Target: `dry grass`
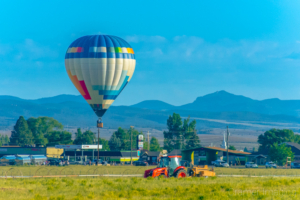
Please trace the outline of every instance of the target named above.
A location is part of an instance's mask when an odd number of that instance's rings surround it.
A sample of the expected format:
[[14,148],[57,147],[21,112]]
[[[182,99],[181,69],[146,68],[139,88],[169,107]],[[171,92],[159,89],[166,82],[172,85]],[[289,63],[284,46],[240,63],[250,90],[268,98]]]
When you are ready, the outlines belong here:
[[293,176],[300,176],[300,169],[279,169],[267,168],[269,169],[263,168],[247,168],[244,167],[240,168],[216,168],[214,169],[217,175],[239,175],[258,176],[286,176],[284,175]]
[[179,179],[171,178],[167,179],[121,178],[71,178],[41,179],[3,179],[0,183],[0,199],[25,199],[46,200],[97,199],[217,199],[234,199],[298,199],[300,183],[300,178],[218,178],[191,178]]
[[[0,166],[0,176],[5,176],[5,174],[8,176],[40,176],[63,175],[89,175],[98,174],[103,175],[107,174],[114,175],[143,174],[146,169],[154,168],[156,166],[146,166],[148,167],[138,166],[94,166],[72,165],[67,167],[47,166]],[[216,175],[230,175],[265,176],[282,176],[287,175],[300,176],[300,169],[269,169],[261,168],[257,169],[241,168],[215,168]]]
[[105,174],[117,174],[121,175],[132,174],[143,174],[145,170],[151,168],[155,168],[152,166],[148,167],[138,166],[93,166],[73,165],[64,167],[54,166],[0,166],[0,176],[36,176],[59,175],[82,175]]

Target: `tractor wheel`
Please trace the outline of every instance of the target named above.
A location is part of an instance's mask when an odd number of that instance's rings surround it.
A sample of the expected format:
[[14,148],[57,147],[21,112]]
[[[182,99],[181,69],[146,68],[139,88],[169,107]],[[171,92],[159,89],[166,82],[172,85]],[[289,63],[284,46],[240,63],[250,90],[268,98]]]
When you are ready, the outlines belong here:
[[196,175],[196,171],[193,169],[189,168],[188,171],[188,175],[192,177],[195,177]]
[[176,178],[186,178],[187,176],[187,172],[184,170],[179,170],[176,174]]

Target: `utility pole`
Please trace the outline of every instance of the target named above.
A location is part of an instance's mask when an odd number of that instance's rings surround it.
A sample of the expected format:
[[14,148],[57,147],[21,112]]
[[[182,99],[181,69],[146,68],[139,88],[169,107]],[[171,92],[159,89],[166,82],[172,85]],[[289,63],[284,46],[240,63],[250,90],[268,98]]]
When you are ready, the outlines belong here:
[[228,140],[229,134],[228,125],[227,127],[227,157],[226,155],[227,159],[227,163],[229,164],[229,152],[228,151],[229,147]]
[[98,164],[99,160],[99,144],[100,132],[100,128],[103,128],[103,124],[101,119],[100,117],[97,121],[98,135],[98,140],[97,145],[98,143],[97,150],[98,151],[97,158],[97,162],[96,162],[98,166],[99,162]]
[[132,164],[132,132],[133,126],[130,126],[130,131],[131,137],[130,142],[131,140],[131,154],[130,152],[131,160],[131,166]]
[[97,149],[98,153],[97,158],[97,165],[99,161],[99,139],[100,133],[100,129],[98,126],[98,144]]
[[148,146],[148,151],[150,151],[150,145],[149,134],[149,130],[147,134]]

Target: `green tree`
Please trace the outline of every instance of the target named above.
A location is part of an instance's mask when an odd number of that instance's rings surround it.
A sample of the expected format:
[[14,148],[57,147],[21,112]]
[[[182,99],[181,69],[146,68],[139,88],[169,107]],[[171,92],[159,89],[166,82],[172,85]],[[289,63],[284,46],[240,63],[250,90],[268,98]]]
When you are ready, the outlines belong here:
[[1,135],[0,138],[0,146],[2,146],[6,144],[9,144],[9,137],[7,135],[3,136],[5,135]]
[[198,136],[196,132],[196,120],[190,121],[190,116],[186,119],[182,120],[179,114],[173,113],[173,115],[168,117],[167,123],[168,131],[164,131],[164,149],[168,150],[168,152],[172,151],[174,149],[179,149],[192,148],[200,146],[200,141]]
[[46,145],[48,142],[46,138],[45,139],[45,134],[46,134],[51,131],[56,130],[61,130],[63,129],[63,125],[53,118],[47,117],[42,117],[34,118],[32,117],[27,120],[28,126],[31,131],[33,134],[34,139],[34,143],[37,144]]
[[16,124],[14,127],[14,129],[11,134],[10,140],[10,144],[13,145],[18,145],[22,146],[35,144],[34,143],[34,139],[31,131],[28,127],[27,121],[25,120],[23,116],[20,116],[16,123]]
[[[128,133],[128,137],[131,138],[131,132],[132,134],[132,149],[138,149],[137,141],[138,135],[143,135],[143,133],[133,128],[129,128],[127,132]],[[131,140],[129,139],[129,148],[127,149],[121,149],[124,150],[130,150],[131,148],[130,146],[131,142],[130,142]]]
[[73,143],[76,144],[94,144],[95,136],[95,135],[92,131],[88,130],[83,133],[82,132],[80,128],[78,128],[76,134],[75,132],[76,137]]
[[244,151],[244,152],[248,152],[248,150],[245,146]]
[[122,146],[120,139],[116,136],[116,132],[115,134],[114,132],[110,139],[108,143],[109,145],[110,150],[114,151],[115,150],[119,151],[120,149],[121,151],[121,144]]
[[230,145],[228,149],[231,150],[236,150],[235,146],[231,145]]
[[161,151],[161,149],[158,139],[154,137],[151,137],[150,144],[150,151]]
[[174,149],[180,149],[183,135],[182,132],[182,122],[181,118],[179,114],[173,113],[173,115],[168,117],[167,124],[168,131],[164,131],[164,149],[168,150],[168,152],[172,151]]
[[284,142],[294,142],[299,143],[299,136],[294,134],[295,133],[291,130],[287,129],[272,129],[267,131],[263,134],[259,135],[258,140],[259,145],[260,143],[259,150],[260,151],[269,150],[270,148],[274,143],[279,144],[280,144]]
[[285,144],[277,145],[279,144],[275,143],[274,144],[270,146],[269,155],[271,159],[271,160],[276,162],[280,165],[282,165],[286,163],[286,161],[287,157],[291,157],[291,160],[295,159],[294,158],[294,154],[291,150],[291,148],[286,146]]
[[73,144],[82,144],[82,140],[83,136],[81,129],[82,128],[78,128],[76,133],[75,134],[75,141],[74,139]]
[[129,150],[130,148],[131,143],[130,142],[130,133],[128,133],[128,131],[119,127],[117,131],[113,132],[117,135],[115,136],[120,139],[121,145],[120,149],[123,150]]
[[196,132],[196,120],[194,120],[190,122],[190,117],[186,118],[188,119],[184,119],[183,126],[183,131],[185,143],[184,147],[187,149],[198,147],[200,146],[200,141],[198,136]]
[[54,146],[60,144],[65,144],[63,145],[71,144],[73,143],[72,138],[72,134],[70,132],[64,131],[51,131],[46,134],[45,135],[46,139],[47,137],[48,142],[47,146]]
[[4,144],[9,144],[10,141],[8,136],[6,135],[5,134]]
[[132,149],[137,149],[137,138],[139,134],[143,134],[144,133],[140,132],[132,127],[131,127],[127,130],[120,127],[119,127],[117,131],[114,132],[116,138],[118,138],[121,144],[119,150],[130,150],[131,148],[131,137],[132,139]]
[[[144,140],[143,147],[144,150],[148,150],[148,141],[146,140]],[[150,147],[149,145],[149,149],[150,151]],[[149,142],[150,142],[150,141],[149,140]]]
[[99,144],[103,146],[102,147],[101,151],[109,151],[110,149],[109,145],[109,141],[102,138],[99,138]]
[[88,130],[84,132],[83,135],[82,141],[83,143],[81,144],[93,144],[96,139],[95,135],[92,131]]

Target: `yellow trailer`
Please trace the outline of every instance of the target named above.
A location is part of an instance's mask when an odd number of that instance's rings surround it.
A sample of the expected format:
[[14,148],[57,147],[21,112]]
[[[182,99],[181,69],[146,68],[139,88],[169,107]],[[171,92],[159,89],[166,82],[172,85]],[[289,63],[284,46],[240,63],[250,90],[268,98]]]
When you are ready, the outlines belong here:
[[190,173],[189,172],[190,176],[195,177],[207,177],[216,176],[216,175],[214,171],[212,167],[212,169],[209,169],[207,165],[202,166],[204,167],[194,166],[189,169]]

